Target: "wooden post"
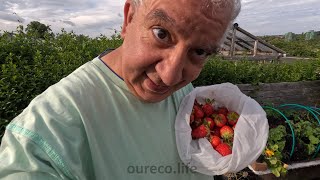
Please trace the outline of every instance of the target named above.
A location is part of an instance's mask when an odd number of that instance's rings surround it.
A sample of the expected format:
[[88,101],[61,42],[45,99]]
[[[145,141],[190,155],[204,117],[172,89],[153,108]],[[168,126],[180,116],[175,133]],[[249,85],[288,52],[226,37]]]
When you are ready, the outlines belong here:
[[232,39],[231,42],[232,40],[230,50],[230,56],[233,57],[235,48],[235,43],[236,33],[236,29],[237,28],[233,27]]
[[258,42],[260,41],[256,40],[255,39],[254,50],[253,56],[255,57],[257,54]]

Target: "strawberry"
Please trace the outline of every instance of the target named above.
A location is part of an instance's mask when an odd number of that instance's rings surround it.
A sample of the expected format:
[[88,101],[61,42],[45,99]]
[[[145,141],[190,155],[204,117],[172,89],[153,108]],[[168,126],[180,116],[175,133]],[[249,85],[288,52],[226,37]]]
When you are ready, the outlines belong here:
[[194,120],[190,125],[192,129],[194,129],[201,125],[202,123],[203,125],[203,120],[199,118],[195,119]]
[[225,140],[229,141],[233,138],[234,134],[234,133],[233,129],[229,126],[226,125],[224,126],[220,129],[220,134],[222,139],[223,138]]
[[222,156],[226,156],[232,153],[232,149],[231,148],[228,144],[224,143],[222,143],[218,145],[218,146],[214,149],[222,155]]
[[197,127],[198,128],[193,129],[191,134],[192,136],[192,138],[197,139],[205,137],[209,134],[210,130],[209,132],[209,129],[203,124]]
[[206,99],[205,98],[206,103],[202,106],[202,108],[206,116],[210,116],[214,113],[214,109],[212,105],[213,101],[214,100]]
[[227,119],[226,119],[225,115],[221,114],[217,114],[214,119],[215,124],[217,127],[221,127],[225,125],[227,123]]
[[202,106],[203,112],[204,112],[206,116],[211,116],[214,112],[213,106],[212,105],[207,103],[208,104],[206,104]]
[[226,117],[228,113],[228,109],[225,107],[219,107],[218,110],[218,114],[224,114]]
[[233,111],[231,111],[227,114],[228,124],[232,126],[236,124],[239,118],[239,114]]
[[220,128],[216,126],[215,126],[211,132],[211,135],[214,135],[220,137]]
[[202,119],[204,117],[204,113],[200,107],[198,106],[194,106],[193,111],[194,109],[194,113],[195,119]]
[[207,117],[206,116],[205,121],[208,126],[210,130],[213,130],[215,124],[213,120],[209,117]]
[[210,136],[209,140],[213,148],[215,148],[221,143],[221,139],[217,136]]

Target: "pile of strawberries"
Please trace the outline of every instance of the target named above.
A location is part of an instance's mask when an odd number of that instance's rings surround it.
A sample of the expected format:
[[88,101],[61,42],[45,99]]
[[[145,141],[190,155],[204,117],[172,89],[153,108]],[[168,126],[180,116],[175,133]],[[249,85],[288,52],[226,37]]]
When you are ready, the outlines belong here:
[[213,100],[206,99],[206,103],[202,105],[195,100],[191,115],[190,116],[190,125],[192,129],[191,135],[193,139],[206,138],[211,144],[213,148],[223,156],[228,155],[232,153],[232,148],[234,133],[234,129],[239,117],[238,113],[233,111],[229,111],[226,107],[219,107],[215,105]]

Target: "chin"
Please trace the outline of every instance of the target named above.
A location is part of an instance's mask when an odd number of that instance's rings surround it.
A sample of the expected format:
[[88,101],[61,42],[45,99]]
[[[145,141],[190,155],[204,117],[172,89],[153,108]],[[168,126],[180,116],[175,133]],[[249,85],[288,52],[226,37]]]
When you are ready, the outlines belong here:
[[144,96],[145,97],[138,96],[139,100],[140,100],[146,103],[157,103],[162,101],[166,99],[166,97],[167,99],[169,95],[165,95],[167,96],[159,96],[161,97],[157,96],[146,96],[148,97]]

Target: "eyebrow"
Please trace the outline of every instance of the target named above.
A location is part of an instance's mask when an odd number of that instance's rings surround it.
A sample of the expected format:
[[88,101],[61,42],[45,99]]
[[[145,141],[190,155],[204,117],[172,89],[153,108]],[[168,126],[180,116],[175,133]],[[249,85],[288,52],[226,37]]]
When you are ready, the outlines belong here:
[[164,10],[160,9],[156,9],[151,11],[147,14],[146,19],[150,21],[158,21],[162,22],[162,21],[166,23],[170,23],[171,25],[175,25],[176,21],[167,14]]

